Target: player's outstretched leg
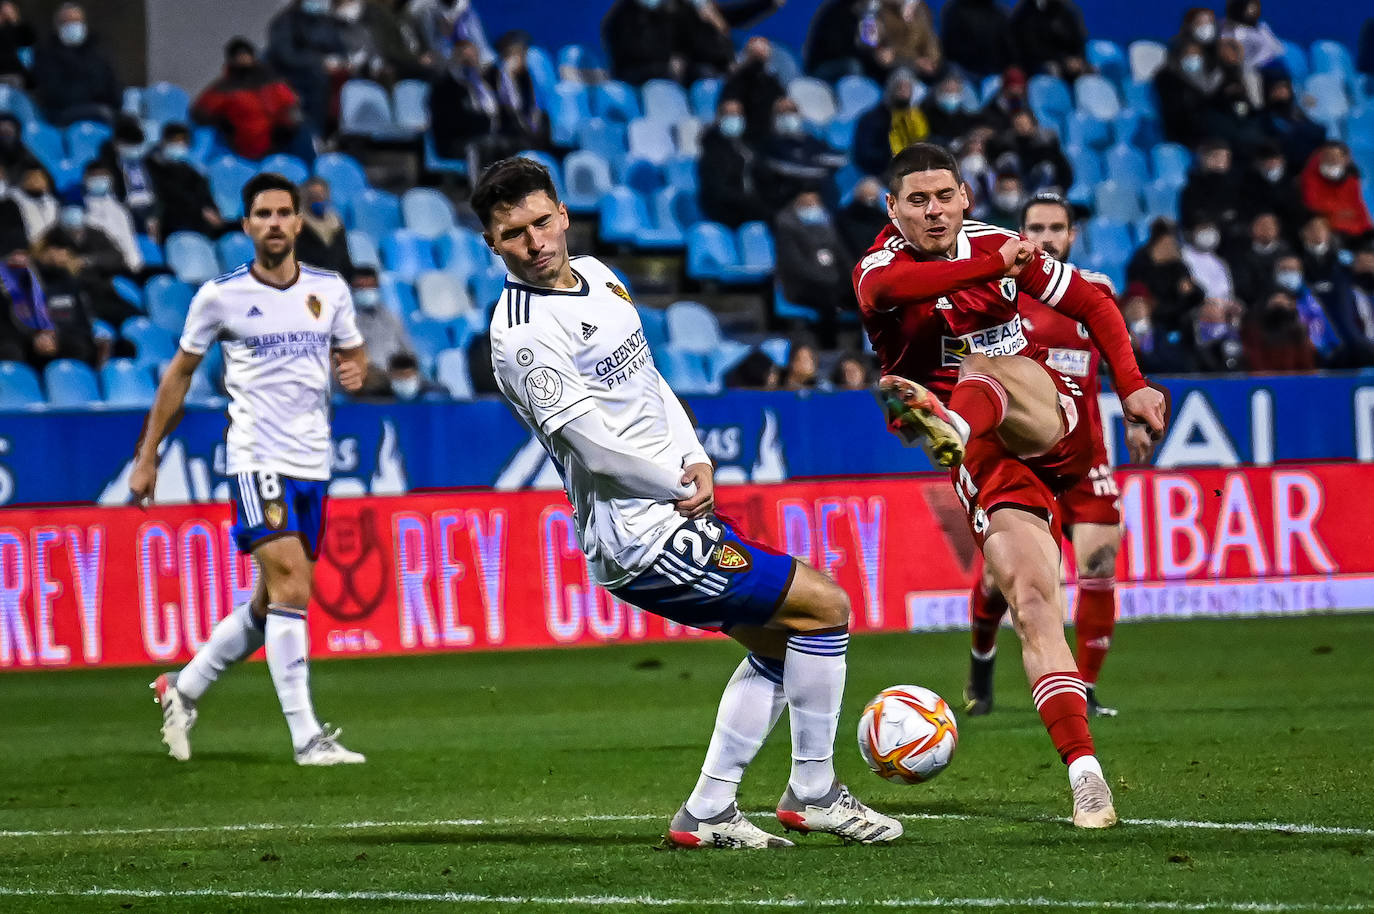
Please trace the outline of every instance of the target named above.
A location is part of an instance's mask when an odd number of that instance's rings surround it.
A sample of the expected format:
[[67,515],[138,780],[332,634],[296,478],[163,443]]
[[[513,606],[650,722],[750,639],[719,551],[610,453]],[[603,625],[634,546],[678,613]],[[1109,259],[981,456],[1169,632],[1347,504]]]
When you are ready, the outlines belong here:
[[208,689],[230,665],[244,660],[264,645],[264,619],[266,596],[261,576],[252,601],[240,605],[216,624],[208,640],[180,672],[160,674],[151,685],[163,714],[162,740],[168,747],[169,755],[180,761],[187,761],[191,755],[189,732],[197,720],[197,703]]
[[1112,796],[1098,761],[1088,723],[1085,685],[1076,668],[1063,631],[1064,597],[1059,575],[1059,547],[1044,520],[1024,510],[1005,508],[991,513],[983,552],[999,589],[1007,596],[1017,633],[1021,640],[1023,660],[1037,710],[1062,760],[1067,764],[1073,799],[1073,824],[1085,828],[1106,828],[1118,822]]
[[968,425],[961,417],[947,409],[934,394],[918,383],[898,376],[888,375],[881,378],[879,384],[879,399],[885,411],[889,428],[908,445],[919,444],[925,447],[932,460],[942,466],[954,466],[962,461],[965,447],[970,436]]
[[980,553],[976,563],[976,577],[970,593],[970,616],[972,641],[969,680],[964,693],[964,713],[974,717],[990,713],[993,706],[993,676],[997,646],[996,641],[1001,622],[1008,609],[1007,602],[996,586]]
[[1078,598],[1075,616],[1076,656],[1078,669],[1087,689],[1088,708],[1090,716],[1115,717],[1118,711],[1099,702],[1096,692],[1096,685],[1111,644],[1116,621],[1115,570],[1121,535],[1118,525],[1081,523],[1074,525],[1072,532],[1078,571]]

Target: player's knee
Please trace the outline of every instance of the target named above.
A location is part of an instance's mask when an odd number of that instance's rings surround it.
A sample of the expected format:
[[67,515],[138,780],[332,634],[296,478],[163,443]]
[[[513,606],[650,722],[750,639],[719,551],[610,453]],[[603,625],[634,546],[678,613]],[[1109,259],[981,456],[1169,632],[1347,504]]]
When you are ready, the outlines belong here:
[[851,606],[848,594],[832,580],[808,566],[799,563],[792,589],[782,608],[774,620],[774,624],[788,630],[798,632],[817,631],[848,626]]
[[973,353],[964,357],[960,363],[959,378],[962,379],[970,374],[995,375],[996,369],[993,360],[987,356],[977,353]]
[[282,603],[298,606],[305,606],[309,602],[311,590],[310,572],[306,569],[287,568],[268,582],[267,591],[268,600],[273,603]]
[[1034,577],[1014,582],[1009,602],[1012,606],[1015,629],[1023,642],[1032,643],[1050,636],[1058,630],[1062,639],[1062,619],[1059,609],[1055,586],[1050,582]]
[[1077,556],[1077,570],[1080,578],[1095,579],[1111,578],[1115,573],[1117,563],[1118,547],[1116,543],[1108,543],[1097,547],[1091,550],[1086,550]]

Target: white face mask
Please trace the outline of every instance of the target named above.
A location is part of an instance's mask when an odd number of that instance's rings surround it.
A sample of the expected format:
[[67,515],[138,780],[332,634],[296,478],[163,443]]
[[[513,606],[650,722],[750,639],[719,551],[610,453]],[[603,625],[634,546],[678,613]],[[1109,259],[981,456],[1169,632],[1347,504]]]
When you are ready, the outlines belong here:
[[1283,165],[1266,168],[1263,172],[1263,176],[1269,183],[1276,183],[1282,179],[1285,170]]
[[74,21],[63,23],[58,30],[59,40],[65,45],[71,47],[79,46],[85,42],[87,35],[87,27],[84,21]]
[[999,208],[1005,211],[1011,211],[1015,210],[1019,207],[1021,200],[1020,192],[1010,191],[1008,192],[999,192],[994,195],[994,200]]
[[363,5],[362,0],[353,0],[353,2],[346,3],[337,7],[335,11],[336,15],[341,19],[348,22],[355,22],[360,19],[363,11]]
[[1213,41],[1216,37],[1216,27],[1214,22],[1204,22],[1195,26],[1192,31],[1193,37],[1198,41],[1205,44]]
[[1200,250],[1208,252],[1214,251],[1218,246],[1220,239],[1220,235],[1219,230],[1212,228],[1206,228],[1195,233],[1193,241],[1195,247]]
[[1307,250],[1314,255],[1319,257],[1324,256],[1330,248],[1330,242],[1328,241],[1319,242],[1306,245]]
[[961,161],[961,171],[967,174],[981,174],[987,170],[987,163],[986,159],[983,155],[974,153],[967,156]]
[[1181,66],[1185,73],[1196,74],[1202,70],[1204,62],[1201,56],[1195,55],[1186,55],[1181,62]]
[[801,134],[803,130],[803,121],[801,115],[796,113],[785,113],[779,115],[775,120],[775,129],[777,133],[787,136],[796,136]]
[[1301,288],[1303,280],[1302,272],[1290,270],[1286,270],[1276,273],[1275,278],[1276,284],[1282,288],[1290,292],[1296,292]]
[[419,376],[393,379],[391,383],[392,391],[400,400],[414,400],[420,391],[421,383]]
[[1322,164],[1319,169],[1321,175],[1328,180],[1333,181],[1340,181],[1345,175],[1346,170],[1344,165],[1333,163]]
[[84,210],[80,207],[64,207],[60,212],[59,217],[60,223],[65,229],[72,230],[80,229],[84,224]]

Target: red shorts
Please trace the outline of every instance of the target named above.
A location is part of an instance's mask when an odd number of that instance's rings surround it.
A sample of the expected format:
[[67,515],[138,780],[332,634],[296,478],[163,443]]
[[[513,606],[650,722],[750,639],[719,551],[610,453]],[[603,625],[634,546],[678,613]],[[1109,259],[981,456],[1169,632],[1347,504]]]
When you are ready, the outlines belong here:
[[1083,405],[1086,396],[1095,396],[1095,392],[1085,392],[1075,380],[1046,367],[1059,395],[1060,412],[1067,428],[1065,435],[1047,454],[1023,460],[1010,453],[995,434],[979,436],[968,443],[963,462],[950,473],[957,494],[967,510],[970,526],[980,551],[991,513],[1000,508],[1021,508],[1048,520],[1056,544],[1062,539],[1065,522],[1058,498],[1087,478],[1102,447],[1100,433],[1088,419]]
[[1094,449],[1091,468],[1086,476],[1080,478],[1076,484],[1058,497],[1063,525],[1068,528],[1078,524],[1089,524],[1118,525],[1121,519],[1120,510],[1119,489],[1113,475],[1106,453],[1100,419],[1095,419],[1091,424],[1093,428]]

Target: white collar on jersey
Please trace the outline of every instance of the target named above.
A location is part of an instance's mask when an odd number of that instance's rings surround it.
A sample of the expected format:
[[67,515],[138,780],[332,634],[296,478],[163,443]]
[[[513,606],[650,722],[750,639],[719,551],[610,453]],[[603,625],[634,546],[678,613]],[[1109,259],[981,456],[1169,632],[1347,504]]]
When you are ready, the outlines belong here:
[[967,260],[971,255],[971,243],[965,229],[961,227],[961,229],[956,238],[956,242],[953,260]]

